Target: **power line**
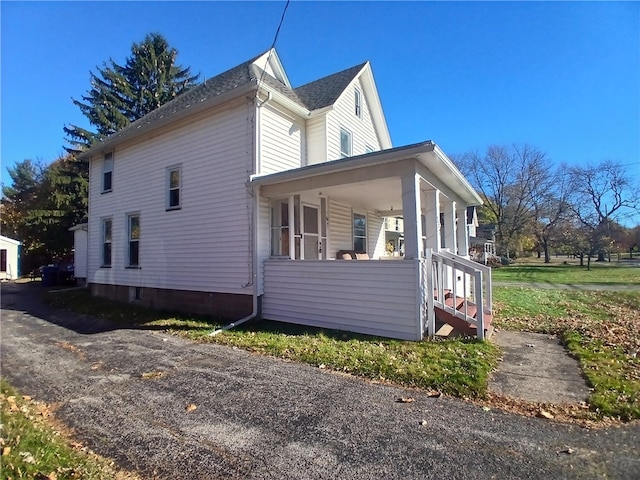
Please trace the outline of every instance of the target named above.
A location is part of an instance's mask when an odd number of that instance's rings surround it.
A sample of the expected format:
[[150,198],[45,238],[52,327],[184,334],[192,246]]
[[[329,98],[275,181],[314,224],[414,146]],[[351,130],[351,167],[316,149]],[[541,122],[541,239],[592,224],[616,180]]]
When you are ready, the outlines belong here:
[[289,6],[290,0],[287,0],[282,13],[279,24],[276,31],[271,47],[270,47],[268,56],[265,64],[265,68],[263,69],[259,80],[258,81],[256,92],[256,98],[259,90],[259,85],[261,84],[263,79],[266,72],[266,64],[268,64],[273,50],[276,44],[278,36],[284,20],[286,12]]

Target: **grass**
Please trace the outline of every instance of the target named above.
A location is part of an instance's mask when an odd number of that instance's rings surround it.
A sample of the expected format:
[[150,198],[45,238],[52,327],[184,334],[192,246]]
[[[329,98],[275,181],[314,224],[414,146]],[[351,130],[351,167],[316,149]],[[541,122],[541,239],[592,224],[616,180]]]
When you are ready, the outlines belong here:
[[0,447],[2,448],[2,465],[0,479],[35,479],[46,480],[83,479],[87,480],[126,479],[132,480],[139,478],[131,473],[116,470],[108,460],[91,453],[76,443],[76,448],[71,447],[71,442],[51,426],[47,420],[50,414],[45,404],[33,401],[30,397],[19,395],[4,379],[0,379],[1,421]]
[[47,302],[54,306],[120,322],[125,327],[160,329],[200,342],[224,344],[285,359],[302,362],[379,381],[387,381],[406,386],[423,388],[463,397],[481,397],[486,393],[489,374],[497,365],[499,350],[494,344],[469,339],[460,339],[429,342],[408,342],[266,321],[252,323],[211,337],[209,333],[221,325],[219,321],[205,318],[154,311],[127,304],[121,304],[102,299],[92,298],[84,289],[47,295]]
[[624,421],[640,419],[640,328],[640,292],[579,291],[565,290],[543,290],[528,288],[496,287],[494,293],[496,315],[494,325],[500,328],[559,335],[565,342],[569,350],[579,361],[584,374],[593,390],[588,404],[598,415],[618,418]]
[[553,263],[549,264],[538,262],[525,263],[520,262],[494,270],[493,275],[494,281],[563,284],[595,284],[618,285],[640,285],[640,267],[623,264],[604,262],[591,262],[591,270],[587,270],[586,264],[582,267],[572,261],[565,264],[555,258]]

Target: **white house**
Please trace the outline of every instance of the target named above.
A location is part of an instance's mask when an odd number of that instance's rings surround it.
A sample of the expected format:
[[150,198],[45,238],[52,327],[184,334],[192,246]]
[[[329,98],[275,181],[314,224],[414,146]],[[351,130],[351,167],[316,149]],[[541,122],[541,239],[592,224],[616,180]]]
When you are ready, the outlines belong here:
[[18,278],[20,274],[19,267],[20,250],[21,242],[4,236],[0,235],[0,280],[14,280]]
[[[481,199],[441,149],[430,141],[393,149],[369,62],[293,89],[274,49],[204,82],[91,148],[80,157],[90,162],[87,281],[93,294],[157,307],[211,314],[242,321],[258,316],[262,318],[391,337],[417,340],[436,332],[436,310],[440,321],[479,323],[478,336],[483,336],[491,306],[490,273],[468,259],[467,207],[481,204]],[[384,217],[401,215],[404,223],[404,256],[395,261],[386,260]]]

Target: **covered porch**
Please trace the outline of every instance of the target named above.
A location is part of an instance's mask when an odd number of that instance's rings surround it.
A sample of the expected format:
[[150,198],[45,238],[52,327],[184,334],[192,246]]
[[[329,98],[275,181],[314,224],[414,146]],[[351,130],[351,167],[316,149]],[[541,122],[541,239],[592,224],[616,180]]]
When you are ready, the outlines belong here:
[[[447,311],[447,298],[464,298],[464,303],[481,300],[478,336],[484,336],[483,313],[488,310],[486,304],[488,272],[468,260],[469,240],[466,211],[468,206],[479,205],[482,201],[451,161],[433,142],[418,144],[252,178],[251,184],[259,195],[260,207],[258,230],[260,240],[258,287],[262,296],[262,318],[410,340],[419,340],[436,332],[436,309]],[[404,221],[404,245],[402,255],[385,250],[384,217],[402,217]],[[463,313],[459,313],[459,305],[453,300],[450,315],[467,321],[478,314],[468,315],[469,307],[463,305]],[[354,252],[359,260],[344,260],[344,251]]]

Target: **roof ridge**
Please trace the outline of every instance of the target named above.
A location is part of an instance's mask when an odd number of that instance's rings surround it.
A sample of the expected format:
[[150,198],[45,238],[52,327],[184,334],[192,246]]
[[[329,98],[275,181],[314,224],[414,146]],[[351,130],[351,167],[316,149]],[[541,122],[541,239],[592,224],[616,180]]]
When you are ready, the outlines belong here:
[[336,101],[345,89],[353,80],[356,76],[369,62],[366,62],[350,67],[308,83],[292,90],[300,100],[304,102],[305,106],[310,110],[314,110],[331,105]]

